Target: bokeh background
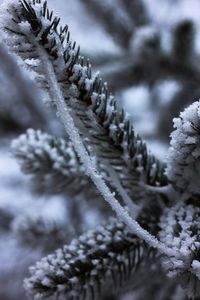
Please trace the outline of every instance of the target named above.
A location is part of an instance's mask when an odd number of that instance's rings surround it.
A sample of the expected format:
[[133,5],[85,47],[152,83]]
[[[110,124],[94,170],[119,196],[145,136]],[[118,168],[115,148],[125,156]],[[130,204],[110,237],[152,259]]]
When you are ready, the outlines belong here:
[[[165,159],[169,145],[170,133],[173,129],[173,118],[178,116],[179,112],[200,97],[200,67],[199,63],[200,47],[200,20],[199,16],[200,0],[55,0],[48,0],[49,5],[56,15],[61,16],[61,23],[69,25],[71,36],[81,47],[81,54],[86,58],[90,58],[94,71],[100,71],[102,78],[107,82],[110,89],[117,99],[129,114],[136,130],[140,133],[151,149],[160,159]],[[25,299],[22,282],[27,273],[28,267],[38,259],[51,250],[58,247],[59,243],[44,247],[43,235],[30,236],[30,228],[26,229],[27,215],[36,215],[40,210],[41,218],[55,222],[58,226],[66,222],[66,216],[62,212],[64,197],[61,193],[56,195],[35,194],[32,190],[28,176],[23,175],[17,163],[10,152],[10,144],[12,140],[28,128],[41,129],[59,136],[63,136],[63,129],[50,109],[46,107],[41,96],[32,80],[18,66],[14,57],[8,59],[5,49],[1,43],[0,48],[0,300]],[[85,213],[85,227],[93,227],[98,221],[98,211],[92,209]],[[21,242],[19,234],[28,235],[29,246]]]

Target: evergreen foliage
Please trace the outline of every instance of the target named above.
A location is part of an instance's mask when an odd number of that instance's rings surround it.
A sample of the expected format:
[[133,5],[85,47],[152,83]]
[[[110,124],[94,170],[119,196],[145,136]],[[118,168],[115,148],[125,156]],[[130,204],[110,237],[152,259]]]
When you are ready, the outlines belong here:
[[72,241],[71,244],[42,259],[35,267],[30,268],[31,277],[25,280],[25,287],[29,293],[37,299],[53,295],[59,299],[66,297],[70,299],[84,298],[89,299],[95,299],[95,295],[98,295],[100,287],[104,284],[108,284],[111,279],[116,287],[121,284],[124,279],[130,276],[131,273],[140,265],[147,255],[148,251],[144,243],[128,231],[124,224],[115,219],[111,219],[107,224],[87,233]]
[[88,199],[92,199],[98,197],[98,193],[85,174],[84,169],[79,160],[74,150],[71,142],[61,138],[57,138],[49,134],[44,133],[39,130],[28,129],[26,133],[21,135],[17,139],[12,141],[12,153],[18,160],[21,166],[23,172],[32,176],[32,180],[36,189],[51,193],[55,193],[61,192],[66,194],[69,196],[75,196],[82,193]]
[[192,298],[199,297],[200,293],[199,284],[199,247],[200,245],[199,240],[200,226],[199,228],[200,214],[200,209],[190,204],[186,204],[179,201],[177,204],[171,207],[166,209],[163,214],[160,225],[161,226],[160,237],[163,242],[167,245],[175,249],[176,248],[179,252],[186,259],[177,259],[171,258],[171,262],[169,258],[163,258],[163,261],[162,261],[164,269],[168,272],[168,276],[172,278],[178,279],[183,286],[187,286],[187,291],[188,295]]
[[199,175],[199,159],[200,151],[199,147],[200,139],[200,117],[199,112],[200,102],[196,101],[181,113],[179,118],[174,118],[174,125],[175,129],[171,136],[171,147],[168,156],[168,161],[169,163],[166,171],[169,179],[175,187],[177,189],[181,192],[186,199],[190,197],[198,199],[200,191],[198,181]]
[[[199,98],[199,82],[198,53],[196,45],[197,39],[197,29],[191,17],[178,16],[171,22],[167,15],[163,20],[163,15],[155,25],[155,21],[165,8],[159,9],[158,5],[155,6],[159,11],[152,14],[151,7],[156,3],[152,2],[139,0],[133,0],[133,1],[105,1],[99,4],[100,1],[82,1],[95,19],[113,40],[115,44],[121,51],[116,54],[112,53],[98,54],[91,58],[92,63],[100,69],[103,76],[108,82],[112,90],[121,94],[126,104],[126,97],[123,95],[124,89],[136,90],[132,93],[133,103],[137,101],[137,87],[144,88],[147,92],[147,100],[150,107],[148,107],[152,114],[156,113],[156,117],[154,126],[155,130],[143,129],[143,134],[147,138],[156,137],[164,142],[168,141],[169,135],[172,130],[172,118],[177,116],[180,110],[184,109],[188,105],[195,99]],[[115,38],[116,32],[119,32],[118,24],[114,24],[113,19],[107,19],[104,13],[107,2],[112,6],[112,15],[119,19],[119,16],[125,16],[123,27],[131,27],[132,30],[131,34],[124,34],[122,38],[126,39],[123,46],[121,40]],[[179,5],[178,1],[164,1],[163,4],[168,5],[168,10],[176,10]],[[169,85],[176,86],[165,102],[165,85]],[[135,119],[139,115],[135,113]],[[84,56],[88,56],[88,51]],[[143,115],[141,112],[140,119]]]
[[[56,299],[101,299],[101,290],[110,288],[114,284],[115,289],[119,289],[125,282],[131,280],[129,290],[139,290],[144,280],[140,281],[140,287],[134,286],[134,278],[147,276],[147,269],[150,265],[149,290],[158,285],[165,295],[152,294],[159,299],[170,299],[190,297],[197,300],[200,296],[199,219],[199,145],[199,101],[195,102],[175,120],[175,129],[173,133],[167,163],[162,162],[149,152],[141,137],[136,133],[128,115],[110,93],[107,84],[103,82],[98,74],[92,75],[91,63],[79,54],[80,50],[71,39],[67,26],[59,27],[60,20],[49,11],[46,1],[36,0],[24,0],[14,1],[10,0],[0,12],[0,27],[4,32],[3,39],[10,51],[18,56],[19,64],[29,72],[45,95],[48,103],[55,108],[57,115],[61,120],[68,135],[67,139],[63,137],[56,137],[38,130],[30,129],[12,143],[12,154],[18,159],[24,173],[31,175],[36,187],[48,193],[62,193],[80,201],[77,208],[78,215],[84,198],[92,206],[98,206],[105,218],[111,211],[102,209],[101,204],[104,198],[118,216],[110,219],[106,223],[75,238],[67,245],[47,256],[30,269],[31,276],[23,282],[29,298],[36,299],[52,297]],[[67,230],[68,223],[47,222],[40,214],[31,216],[27,214],[14,220],[12,225],[18,238],[25,244],[36,243],[35,237],[39,236],[44,244],[44,253],[54,249],[54,245],[60,246],[71,238],[71,232]],[[181,59],[191,60],[193,47],[187,48],[184,43],[189,40],[193,32],[191,24],[187,22],[176,28],[173,49],[176,62],[181,63],[176,56],[180,50],[180,43],[176,41],[182,36],[181,43],[183,50]],[[126,44],[122,38],[129,34],[128,23],[124,22],[123,30],[115,36],[124,48]],[[149,44],[160,51],[159,37],[155,34]],[[174,279],[166,279],[166,287],[159,280],[159,269],[162,264],[161,277],[168,275]],[[103,14],[107,14],[100,2],[94,1],[93,11],[99,5]],[[135,21],[135,27],[149,21],[146,17]],[[124,0],[124,7],[129,11],[130,3]],[[112,10],[109,6],[108,16],[112,15]],[[147,52],[143,51],[140,56],[146,57]],[[113,23],[115,28],[117,20],[113,17]],[[133,6],[140,2],[133,0]],[[127,12],[125,19],[131,18]],[[149,41],[145,40],[148,49]],[[80,214],[77,218],[82,222]],[[162,59],[159,63],[166,64]],[[142,4],[139,8],[144,11]]]
[[[75,123],[79,128],[81,134],[86,137],[84,142],[93,148],[97,157],[106,170],[107,162],[113,168],[122,185],[128,193],[134,193],[134,199],[141,199],[141,188],[137,187],[140,177],[145,184],[153,185],[166,185],[166,179],[164,175],[164,165],[157,160],[153,155],[148,152],[145,144],[134,130],[123,109],[121,109],[108,90],[107,85],[102,83],[101,79],[97,74],[92,78],[91,67],[88,61],[85,66],[84,60],[79,54],[79,48],[75,49],[75,44],[69,39],[68,27],[58,28],[59,19],[52,16],[47,9],[45,4],[38,12],[33,9],[24,1],[24,9],[22,15],[17,15],[15,20],[5,28],[9,34],[12,46],[13,50],[19,53],[27,66],[35,71],[37,80],[41,80],[41,72],[45,72],[42,68],[42,59],[40,55],[39,47],[43,46],[46,49],[50,59],[55,61],[53,68],[55,73],[59,77],[58,84],[66,101],[73,111]],[[29,36],[26,35],[26,30],[29,30],[29,25],[33,30],[32,34],[36,36],[36,45],[32,46]],[[43,78],[42,86],[52,93],[46,78]],[[20,42],[15,46],[15,40],[11,40],[17,32]],[[35,60],[30,62],[30,51]],[[28,45],[28,49],[23,49],[24,45]],[[40,3],[35,3],[37,8]],[[53,95],[50,96],[54,102]],[[145,188],[143,188],[143,193],[145,192]]]

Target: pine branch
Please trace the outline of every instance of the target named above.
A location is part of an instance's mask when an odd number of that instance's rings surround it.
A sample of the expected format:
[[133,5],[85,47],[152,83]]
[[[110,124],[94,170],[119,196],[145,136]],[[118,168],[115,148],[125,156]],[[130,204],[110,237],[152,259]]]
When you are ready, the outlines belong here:
[[183,112],[181,113],[179,118],[174,118],[174,126],[176,129],[172,132],[171,137],[171,146],[169,150],[168,159],[168,165],[166,171],[167,176],[172,183],[176,190],[177,190],[182,194],[182,198],[186,200],[190,198],[197,199],[197,203],[199,198],[200,193],[199,180],[199,176],[200,140],[200,119],[199,115],[200,101],[196,101],[191,105]]
[[31,176],[31,181],[34,188],[34,192],[46,194],[63,194],[66,198],[67,211],[70,211],[70,218],[73,225],[74,223],[74,229],[78,234],[82,233],[81,227],[85,210],[96,208],[103,218],[110,215],[110,210],[103,200],[100,194],[91,181],[89,177],[85,175],[84,168],[77,156],[71,142],[61,138],[57,138],[49,134],[42,132],[39,130],[28,129],[25,134],[20,135],[18,138],[12,141],[11,148],[12,153],[18,161],[23,172]]
[[99,194],[90,180],[85,174],[84,167],[80,162],[73,148],[72,143],[61,138],[57,138],[49,134],[44,133],[39,130],[28,129],[26,133],[13,140],[11,147],[13,155],[18,159],[22,170],[25,174],[29,174],[32,176],[32,180],[37,190],[45,192],[56,193],[64,193],[71,197],[81,194],[88,200],[98,199]]
[[[145,241],[151,246],[163,253],[167,255],[171,255],[178,256],[179,254],[170,249],[165,247],[165,245],[158,241],[156,237],[151,235],[148,231],[141,227],[139,223],[135,220],[140,208],[135,205],[134,216],[132,216],[132,207],[128,207],[129,211],[126,210],[124,206],[120,204],[119,200],[115,197],[115,193],[112,192],[110,188],[106,183],[103,177],[97,169],[96,164],[93,158],[88,153],[85,147],[78,130],[70,113],[71,111],[66,103],[61,90],[57,82],[55,73],[53,67],[50,63],[45,52],[41,49],[42,62],[44,60],[44,66],[47,77],[51,87],[50,90],[52,94],[53,99],[56,99],[57,112],[60,117],[66,131],[72,141],[75,148],[81,160],[84,165],[86,172],[93,182],[105,200],[111,207],[115,212],[121,221],[125,222],[133,232],[140,238]],[[118,185],[118,181],[113,177],[113,181]],[[121,186],[117,189],[121,191]]]
[[169,247],[179,252],[183,256],[178,259],[174,257],[163,257],[162,264],[164,269],[172,279],[178,280],[185,290],[189,297],[193,299],[197,299],[200,295],[200,255],[199,257],[200,249],[200,245],[199,241],[200,233],[200,208],[192,205],[184,203],[180,201],[178,203],[171,207],[165,209],[164,213],[161,219],[160,226],[161,227],[160,236],[161,241],[165,243]]
[[[115,144],[119,143],[125,146],[126,151],[130,132],[129,133],[130,126],[127,127],[119,121],[125,121],[126,117],[122,110],[117,111],[117,105],[113,98],[106,95],[106,86],[101,87],[101,81],[96,81],[100,83],[95,93],[94,82],[91,78],[90,67],[84,67],[79,57],[73,53],[75,46],[71,46],[67,37],[66,41],[68,58],[57,55],[63,51],[63,28],[60,29],[60,36],[58,35],[57,28],[59,21],[56,17],[51,24],[46,7],[46,1],[42,8],[36,6],[36,10],[25,1],[22,1],[24,12],[30,23],[26,21],[21,24],[22,33],[18,35],[26,36],[28,31],[30,37],[37,50],[40,63],[37,72],[41,64],[46,75],[50,95],[55,101],[58,113],[64,125],[66,131],[72,140],[76,150],[85,167],[88,174],[102,195],[116,213],[120,220],[124,221],[137,236],[145,241],[151,246],[168,255],[179,255],[161,243],[145,229],[140,226],[136,220],[131,217],[130,213],[126,211],[116,198],[97,169],[93,159],[87,151],[91,145],[91,141],[95,134],[89,136],[86,150],[77,128],[78,127],[82,134],[86,133],[84,129],[92,128],[92,120],[95,125],[95,130],[99,130],[97,120],[102,125],[108,129],[109,128],[111,140],[108,146],[112,145],[112,139]],[[145,159],[145,165],[152,167],[149,177],[155,180],[158,174],[159,165],[153,156],[149,156],[153,159],[153,165],[151,160],[149,163],[149,158],[145,147],[139,136],[135,137],[132,129],[131,134],[133,150],[137,151],[135,154],[137,162],[141,163],[142,158]],[[80,102],[78,109],[75,103],[79,100],[87,101],[91,100],[91,103],[85,102],[91,106],[93,101],[93,112],[96,112],[96,120],[90,110],[90,115],[86,115],[82,108],[80,114]],[[63,57],[65,61],[65,72],[69,73],[68,90],[64,91],[58,79],[58,74],[62,75]],[[45,17],[46,11],[48,20],[45,24],[46,28],[43,33],[40,32],[42,27],[41,21],[38,17],[38,12],[40,19],[43,14]],[[121,132],[124,127],[127,135],[125,141],[123,135],[120,137],[116,131],[117,125]],[[46,48],[41,46],[43,43],[52,42],[52,34],[57,34],[57,39],[53,38],[53,46],[46,45]],[[144,166],[138,168],[138,164],[135,173],[138,176],[137,172],[144,171]],[[101,144],[106,141],[105,132],[101,138]],[[101,164],[108,157],[101,154]],[[50,57],[58,60],[56,65],[51,62]],[[155,189],[148,189],[150,194],[156,194]],[[114,169],[113,162],[107,162],[108,166]],[[122,167],[120,165],[120,174],[124,177],[126,169],[121,173]],[[108,122],[101,123],[102,116],[106,118]],[[127,153],[123,153],[125,159],[128,153],[131,157],[130,148]],[[118,185],[118,180],[113,179],[113,183]],[[119,171],[115,161],[115,172]],[[16,33],[18,31],[9,29],[9,31]],[[94,148],[98,154],[99,147]],[[47,34],[53,29],[51,36]],[[77,61],[81,63],[78,65],[73,63]],[[141,186],[141,182],[139,182],[140,191],[142,191]],[[56,39],[60,41],[59,47]],[[110,106],[108,112],[106,105]],[[30,34],[35,33],[35,38]],[[40,43],[38,46],[38,34]],[[88,93],[90,89],[93,94]],[[32,5],[36,5],[34,0]],[[31,33],[30,26],[33,28]],[[99,90],[100,95],[96,94]],[[93,141],[92,146],[96,145]],[[136,144],[133,143],[136,138]],[[83,92],[88,94],[80,94]],[[66,102],[67,98],[69,102]]]
[[[39,74],[43,73],[42,64],[38,52],[38,46],[43,46],[49,55],[49,59],[54,61],[54,70],[64,97],[73,114],[73,118],[81,133],[85,138],[85,144],[97,154],[97,158],[101,163],[108,162],[116,172],[123,187],[132,199],[140,201],[147,196],[148,192],[145,193],[144,187],[141,188],[141,182],[152,185],[163,185],[167,184],[166,179],[163,173],[164,169],[164,165],[148,152],[145,144],[135,132],[126,115],[116,102],[113,97],[109,95],[107,87],[98,76],[92,77],[91,72],[91,67],[88,62],[85,66],[83,60],[79,55],[74,44],[70,41],[67,27],[58,29],[58,18],[52,20],[52,16],[47,9],[46,4],[42,5],[38,3],[32,4],[23,1],[24,5],[20,7],[21,13],[12,11],[15,22],[12,22],[5,26],[10,37],[16,36],[23,42],[18,45],[15,44],[14,50],[25,59],[30,58],[30,56],[37,58],[38,62],[33,65],[34,69]],[[28,51],[20,49],[25,45],[29,44]],[[43,76],[43,83],[48,89],[48,84]]]
[[81,297],[89,299],[94,299],[100,292],[101,286],[107,284],[111,281],[116,287],[130,276],[131,272],[135,272],[138,266],[140,266],[148,255],[148,250],[144,243],[127,230],[126,226],[121,223],[117,220],[111,219],[107,224],[87,233],[72,241],[70,245],[56,251],[55,253],[44,258],[39,262],[34,267],[30,268],[31,277],[25,280],[25,288],[28,293],[38,299],[53,295],[61,298],[63,297],[73,299],[82,299]]

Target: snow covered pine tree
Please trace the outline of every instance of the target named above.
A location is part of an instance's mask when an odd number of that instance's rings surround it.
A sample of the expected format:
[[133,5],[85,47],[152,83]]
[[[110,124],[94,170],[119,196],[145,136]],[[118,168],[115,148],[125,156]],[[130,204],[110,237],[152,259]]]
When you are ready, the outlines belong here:
[[[1,8],[0,22],[3,40],[12,52],[18,55],[20,64],[30,71],[38,85],[48,96],[49,102],[55,109],[64,126],[68,137],[58,138],[39,131],[29,130],[12,143],[12,150],[25,173],[31,174],[36,185],[57,192],[62,189],[73,198],[79,194],[86,201],[98,206],[104,211],[103,205],[98,203],[106,200],[118,217],[111,218],[99,227],[81,235],[66,246],[45,257],[30,269],[31,276],[24,281],[24,288],[31,299],[41,299],[47,297],[54,299],[111,299],[109,286],[115,286],[121,292],[121,296],[115,295],[112,299],[123,299],[123,295],[129,295],[129,299],[200,299],[200,216],[199,199],[200,195],[199,180],[200,148],[200,101],[195,102],[174,121],[175,130],[171,136],[171,145],[166,165],[158,160],[147,150],[146,145],[135,131],[124,111],[109,92],[107,86],[97,74],[93,76],[90,63],[80,56],[79,49],[71,40],[67,26],[59,28],[59,18],[54,17],[47,7],[47,3],[40,0],[22,1],[7,1]],[[37,229],[37,224],[28,219],[29,231]],[[18,233],[23,232],[20,227],[20,219],[15,226]],[[52,240],[55,234],[59,240],[65,239],[52,230]]]

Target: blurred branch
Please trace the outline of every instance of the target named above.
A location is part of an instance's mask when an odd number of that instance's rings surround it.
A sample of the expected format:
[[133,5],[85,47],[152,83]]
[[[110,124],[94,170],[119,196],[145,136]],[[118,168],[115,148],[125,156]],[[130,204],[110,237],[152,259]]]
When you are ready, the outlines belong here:
[[0,229],[1,231],[5,231],[10,230],[10,226],[12,221],[13,221],[14,217],[14,213],[13,212],[8,209],[10,208],[0,207]]
[[146,25],[148,22],[149,24],[149,18],[147,12],[147,11],[143,2],[143,0],[121,0],[121,3],[124,7],[126,11],[130,16],[133,21],[135,26],[137,26]]
[[194,39],[195,31],[194,24],[189,20],[185,20],[181,22],[175,27],[173,34],[173,42],[172,49],[174,57],[177,62],[178,60],[180,64],[185,65],[191,62],[195,55],[194,50]]
[[95,17],[95,18],[112,37],[121,47],[126,48],[128,47],[132,34],[134,28],[134,24],[128,13],[123,8],[117,0],[112,2],[107,0],[102,1],[96,0],[80,0],[86,7],[90,14]]
[[50,218],[39,211],[35,212],[31,211],[31,212],[20,215],[16,218],[12,224],[12,228],[18,240],[23,246],[27,247],[31,247],[32,249],[39,248],[45,253],[48,253],[60,247],[65,243],[69,242],[73,238],[72,232],[70,226],[67,221],[63,221]]
[[[33,83],[27,77],[18,66],[16,61],[13,56],[8,53],[8,50],[2,42],[0,45],[0,78],[3,84],[0,87],[0,117],[3,129],[11,129],[9,130],[23,129],[32,124],[36,124],[43,128],[47,125],[47,120],[44,115],[38,102],[39,93]],[[24,112],[24,117],[21,116],[22,112]],[[9,89],[4,87],[8,85]],[[8,125],[16,125],[13,127]]]
[[[161,33],[150,28],[146,33],[140,33],[138,37],[134,40],[133,48],[131,51],[126,49],[120,54],[105,54],[97,56],[92,56],[86,53],[86,57],[90,56],[92,64],[94,61],[94,67],[99,69],[102,77],[106,79],[114,92],[128,88],[131,86],[142,84],[146,84],[150,87],[154,85],[157,81],[171,79],[186,83],[192,81],[194,86],[199,86],[200,80],[200,69],[197,63],[198,58],[195,54],[195,47],[194,43],[195,39],[195,29],[193,23],[189,20],[184,20],[177,24],[171,34],[171,49],[168,53],[161,45],[162,37]],[[139,1],[123,1],[124,5],[132,5],[136,5]]]
[[107,80],[109,80],[109,84],[114,91],[126,88],[132,86],[140,84],[146,84],[150,85],[155,84],[156,81],[164,79],[172,79],[183,81],[192,81],[199,85],[200,81],[200,70],[195,60],[190,64],[181,64],[180,61],[175,59],[171,54],[167,54],[158,50],[154,53],[153,57],[148,54],[143,56],[140,54],[138,55],[122,56],[113,67],[113,63],[102,66],[100,69],[102,76]]

